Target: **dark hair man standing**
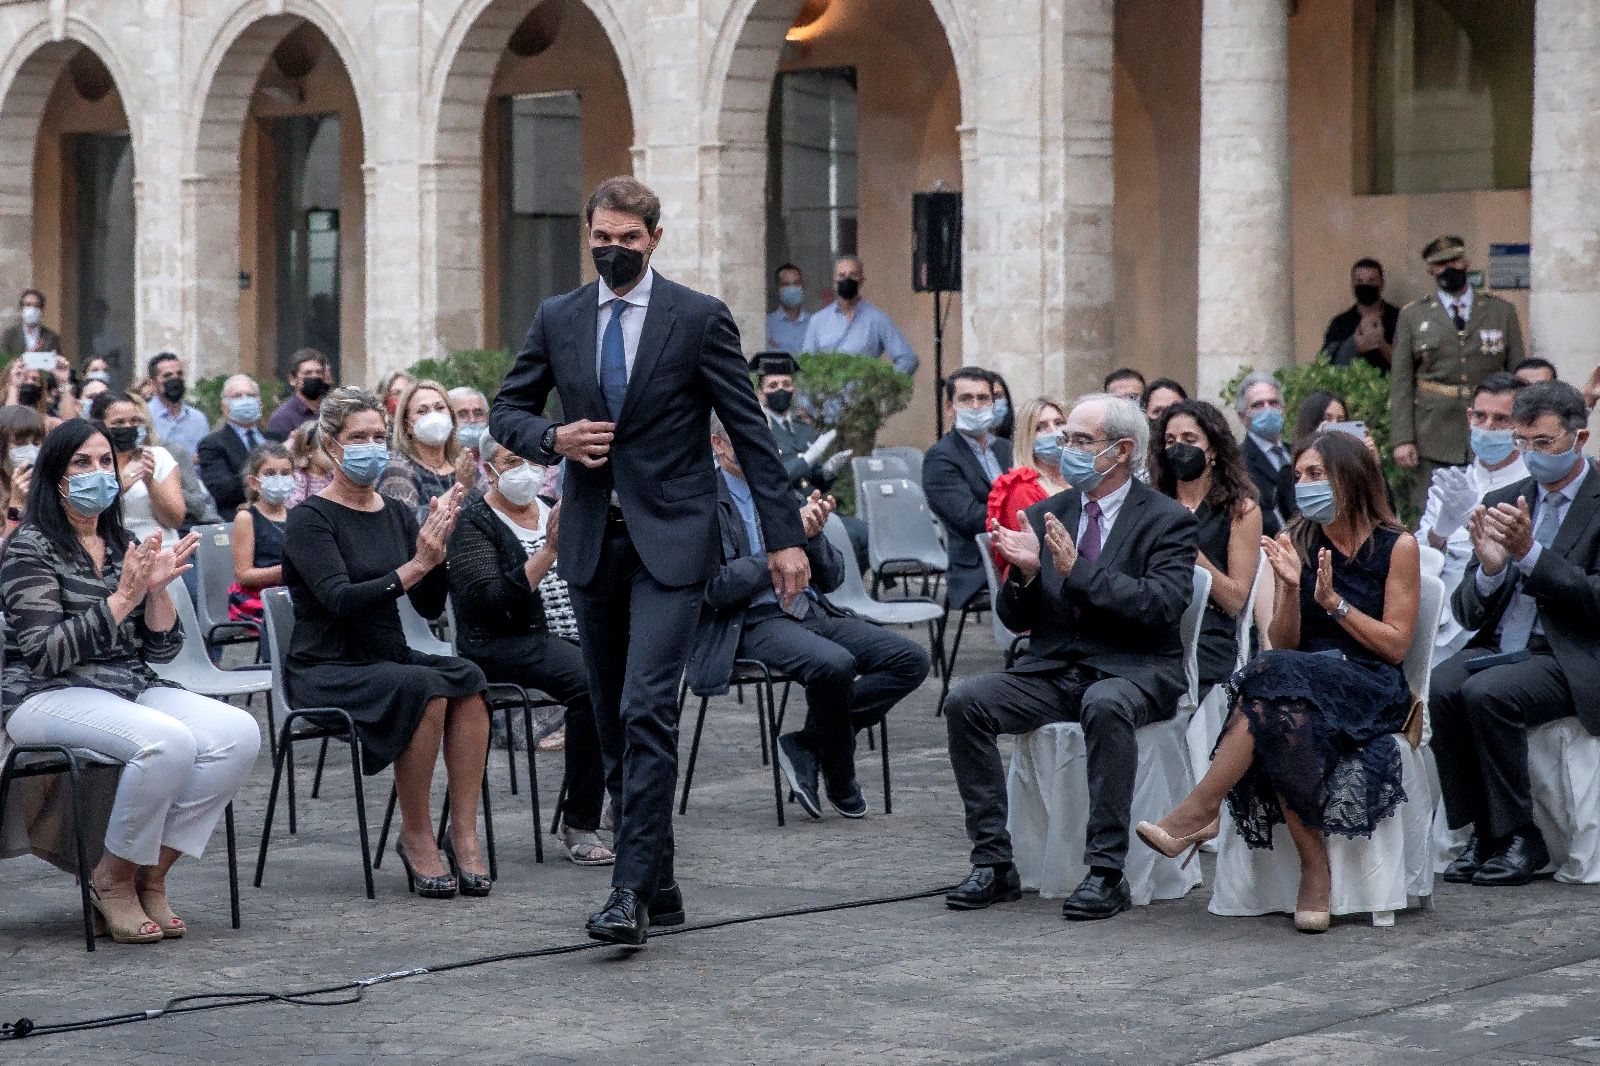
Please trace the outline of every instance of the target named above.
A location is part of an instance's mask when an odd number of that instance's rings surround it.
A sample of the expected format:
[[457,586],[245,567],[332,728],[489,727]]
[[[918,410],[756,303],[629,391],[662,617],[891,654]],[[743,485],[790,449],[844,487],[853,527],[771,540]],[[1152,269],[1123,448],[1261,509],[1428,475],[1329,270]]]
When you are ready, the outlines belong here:
[[1360,359],[1387,374],[1393,358],[1393,341],[1399,317],[1399,308],[1382,298],[1385,279],[1382,264],[1371,258],[1361,258],[1351,268],[1351,284],[1356,304],[1332,318],[1325,332],[1322,354],[1335,366],[1346,366]]
[[[672,806],[677,777],[677,686],[690,652],[706,581],[719,562],[717,475],[710,447],[710,414],[715,409],[749,485],[764,537],[774,592],[786,608],[802,593],[810,578],[803,528],[769,429],[754,395],[733,317],[721,301],[665,279],[649,266],[662,237],[660,201],[647,185],[619,176],[598,185],[584,209],[590,248],[599,280],[542,303],[491,413],[491,436],[518,454],[549,465],[565,457],[560,573],[571,589],[610,788],[618,815],[612,893],[586,925],[591,938],[642,947],[653,924],[678,924],[684,920],[683,902],[673,875]],[[543,416],[551,389],[559,394],[566,424]]]

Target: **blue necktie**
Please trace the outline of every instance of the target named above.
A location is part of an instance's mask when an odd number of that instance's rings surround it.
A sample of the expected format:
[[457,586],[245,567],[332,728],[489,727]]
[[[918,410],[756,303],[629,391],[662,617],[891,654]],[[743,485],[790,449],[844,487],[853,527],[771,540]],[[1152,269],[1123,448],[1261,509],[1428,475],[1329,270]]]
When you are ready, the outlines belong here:
[[628,382],[625,347],[621,325],[622,313],[630,306],[620,298],[612,300],[612,314],[603,334],[601,345],[600,378],[601,390],[612,420],[616,421],[623,406]]

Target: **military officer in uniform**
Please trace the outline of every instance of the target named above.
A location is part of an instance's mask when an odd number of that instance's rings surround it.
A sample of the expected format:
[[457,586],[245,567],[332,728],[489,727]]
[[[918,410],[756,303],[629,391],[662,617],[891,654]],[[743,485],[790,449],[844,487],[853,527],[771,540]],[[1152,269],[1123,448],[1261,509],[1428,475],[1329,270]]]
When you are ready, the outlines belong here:
[[1469,460],[1466,413],[1478,384],[1491,373],[1510,370],[1526,356],[1517,310],[1507,301],[1485,292],[1475,292],[1469,282],[1465,242],[1459,236],[1442,236],[1429,243],[1421,254],[1438,290],[1403,307],[1396,328],[1390,390],[1394,458],[1399,466],[1416,471],[1412,484],[1412,502],[1420,510],[1425,503],[1433,471],[1444,466],[1464,466]]

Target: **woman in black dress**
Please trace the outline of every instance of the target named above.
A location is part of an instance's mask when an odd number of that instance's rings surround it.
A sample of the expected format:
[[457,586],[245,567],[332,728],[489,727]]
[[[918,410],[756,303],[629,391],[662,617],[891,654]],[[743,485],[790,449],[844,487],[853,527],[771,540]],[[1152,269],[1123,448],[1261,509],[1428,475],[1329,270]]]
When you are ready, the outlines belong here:
[[[444,560],[464,492],[455,488],[432,503],[420,529],[411,507],[375,493],[373,484],[388,465],[383,407],[373,393],[346,386],[328,393],[319,410],[319,437],[337,469],[332,484],[288,513],[282,576],[295,604],[295,634],[285,665],[290,694],[297,707],[339,707],[354,717],[362,748],[364,773],[375,774],[393,762],[402,824],[397,849],[414,889],[424,896],[487,895],[491,884],[478,849],[475,823],[489,735],[483,671],[463,658],[433,656],[412,650],[406,645],[395,601],[406,595],[420,614],[433,619],[442,613],[448,589]],[[448,781],[451,831],[445,855],[435,848],[428,795],[442,740]]]
[[1387,505],[1381,473],[1369,450],[1356,437],[1328,431],[1303,444],[1294,459],[1299,514],[1276,539],[1261,538],[1275,576],[1274,616],[1267,633],[1271,646],[1230,680],[1235,707],[1215,750],[1210,769],[1188,797],[1157,825],[1141,821],[1135,829],[1146,844],[1172,857],[1215,836],[1224,799],[1244,841],[1251,847],[1271,847],[1273,825],[1284,821],[1298,851],[1301,877],[1294,924],[1303,932],[1322,932],[1328,928],[1331,882],[1324,833],[1366,836],[1405,799],[1399,754],[1390,736],[1404,728],[1414,702],[1401,671],[1416,622],[1420,582],[1419,553],[1415,539],[1400,526]]
[[1256,576],[1263,517],[1239,446],[1219,409],[1204,401],[1182,400],[1165,408],[1156,423],[1158,446],[1151,449],[1150,464],[1153,486],[1183,504],[1195,514],[1199,527],[1197,564],[1211,573],[1212,585],[1201,628],[1198,655],[1199,679],[1203,691],[1227,679],[1236,666],[1238,625]]

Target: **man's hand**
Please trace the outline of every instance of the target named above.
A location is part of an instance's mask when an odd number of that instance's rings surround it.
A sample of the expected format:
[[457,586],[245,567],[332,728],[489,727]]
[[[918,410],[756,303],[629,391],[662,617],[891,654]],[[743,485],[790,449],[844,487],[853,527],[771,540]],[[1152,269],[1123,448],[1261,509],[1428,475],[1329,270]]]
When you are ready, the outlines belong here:
[[1009,530],[996,519],[990,524],[993,543],[1004,559],[1019,572],[1024,583],[1030,582],[1040,570],[1040,543],[1033,528],[1022,511],[1017,511],[1019,530]]
[[800,516],[805,534],[808,540],[822,532],[828,517],[836,509],[836,500],[831,496],[824,498],[819,491],[813,490],[805,504],[800,509]]
[[1469,516],[1467,526],[1473,544],[1474,552],[1479,561],[1481,572],[1487,577],[1495,577],[1503,572],[1509,561],[1509,556],[1505,548],[1491,532],[1486,520],[1487,508],[1479,505]]
[[606,463],[615,428],[614,423],[580,420],[562,425],[557,429],[554,450],[558,454],[592,469],[602,466]]
[[1056,569],[1063,578],[1069,576],[1079,556],[1078,552],[1071,536],[1057,517],[1052,513],[1046,513],[1044,521],[1045,527],[1045,545],[1049,550]]
[[802,547],[790,547],[768,553],[768,564],[773,584],[774,593],[786,611],[809,584],[811,579],[809,561]]
[[1532,523],[1530,509],[1525,497],[1519,497],[1516,506],[1504,502],[1484,511],[1484,519],[1489,535],[1499,543],[1510,556],[1519,560],[1525,558],[1531,549],[1533,542]]
[[457,483],[470,491],[475,485],[478,475],[478,452],[473,449],[463,448],[458,455],[455,465],[455,475]]
[[1592,410],[1600,400],[1600,366],[1595,366],[1582,390],[1586,403]]
[[1396,464],[1403,468],[1410,469],[1417,467],[1419,460],[1419,453],[1414,443],[1398,444],[1392,449]]
[[1381,318],[1377,316],[1363,316],[1355,330],[1354,339],[1357,351],[1363,353],[1369,352],[1381,347],[1384,343],[1384,332]]
[[1480,497],[1471,474],[1466,468],[1446,467],[1436,471],[1429,492],[1430,502],[1435,515],[1432,531],[1446,540],[1464,524],[1468,516],[1477,505]]

